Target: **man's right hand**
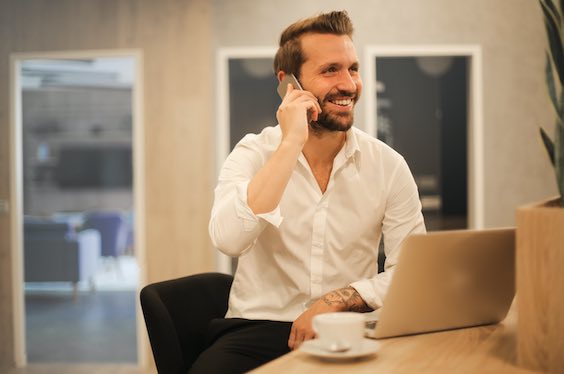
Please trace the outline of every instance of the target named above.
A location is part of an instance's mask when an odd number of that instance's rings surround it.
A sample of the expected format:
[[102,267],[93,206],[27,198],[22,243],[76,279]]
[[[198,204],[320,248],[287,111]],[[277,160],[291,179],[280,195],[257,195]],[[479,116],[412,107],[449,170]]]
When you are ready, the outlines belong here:
[[287,90],[282,102],[276,114],[279,123],[281,127],[282,135],[282,142],[287,141],[303,147],[309,136],[309,131],[308,114],[311,121],[317,121],[321,108],[317,98],[311,92],[303,90],[296,89],[290,84],[288,84]]

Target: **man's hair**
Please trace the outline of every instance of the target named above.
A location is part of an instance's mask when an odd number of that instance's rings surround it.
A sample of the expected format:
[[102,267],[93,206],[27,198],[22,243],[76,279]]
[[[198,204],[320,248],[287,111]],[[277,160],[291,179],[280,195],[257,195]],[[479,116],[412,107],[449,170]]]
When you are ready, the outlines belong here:
[[277,75],[279,71],[283,71],[288,74],[293,74],[299,78],[301,65],[305,62],[305,57],[301,47],[300,39],[303,34],[310,33],[330,34],[339,35],[348,35],[352,40],[353,28],[352,23],[346,11],[332,11],[334,12],[325,13],[295,22],[286,28],[281,35],[279,44],[279,48],[274,59],[274,71]]

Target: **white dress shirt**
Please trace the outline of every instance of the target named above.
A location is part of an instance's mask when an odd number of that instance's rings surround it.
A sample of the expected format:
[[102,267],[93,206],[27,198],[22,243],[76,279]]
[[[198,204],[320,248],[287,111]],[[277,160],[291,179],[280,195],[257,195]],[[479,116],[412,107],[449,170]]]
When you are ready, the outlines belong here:
[[[227,255],[240,257],[230,294],[226,318],[234,317],[283,321],[294,321],[314,301],[330,291],[348,286],[354,287],[370,308],[377,309],[382,305],[403,240],[411,233],[425,233],[425,228],[416,184],[403,157],[384,143],[353,127],[348,131],[345,144],[335,158],[327,189],[323,194],[305,158],[301,153],[279,204],[272,212],[255,215],[247,203],[247,189],[249,182],[276,150],[281,140],[281,130],[279,126],[265,128],[259,135],[249,134],[240,141],[223,165],[216,190],[209,228],[212,243]],[[385,272],[378,274],[377,258],[379,243],[383,233],[386,257]]]

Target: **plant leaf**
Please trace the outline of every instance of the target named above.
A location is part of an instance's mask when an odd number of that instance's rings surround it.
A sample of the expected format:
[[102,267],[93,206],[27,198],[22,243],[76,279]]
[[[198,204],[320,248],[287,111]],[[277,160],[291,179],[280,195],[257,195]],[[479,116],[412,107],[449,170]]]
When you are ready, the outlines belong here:
[[560,14],[558,10],[552,0],[539,0],[541,1],[541,5],[545,6],[550,13],[554,19],[557,25],[561,25],[561,19]]
[[559,26],[551,15],[549,10],[542,0],[540,3],[544,14],[545,25],[550,47],[551,54],[554,61],[555,67],[558,74],[561,85],[564,85],[564,59],[562,42],[559,30]]
[[553,72],[552,67],[552,63],[548,52],[546,52],[546,62],[545,69],[546,81],[550,98],[552,103],[559,118],[561,118],[560,106],[557,99]]
[[553,166],[555,166],[555,153],[554,144],[550,138],[546,133],[542,127],[540,127],[540,131],[541,137],[548,154],[550,160]]
[[[564,119],[562,118],[563,112],[562,114],[563,111],[558,112],[560,113],[556,118],[557,121],[556,122],[555,126],[561,128],[561,131],[564,131]],[[564,91],[562,90],[561,89],[560,95],[560,99],[559,104],[560,108],[563,108],[564,106]]]

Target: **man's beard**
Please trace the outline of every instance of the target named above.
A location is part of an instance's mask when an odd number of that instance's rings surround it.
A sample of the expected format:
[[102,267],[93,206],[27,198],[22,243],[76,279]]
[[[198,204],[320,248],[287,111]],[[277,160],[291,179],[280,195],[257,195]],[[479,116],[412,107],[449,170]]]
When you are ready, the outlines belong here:
[[[311,126],[314,131],[321,132],[346,132],[352,127],[354,120],[354,116],[353,111],[332,113],[327,109],[325,103],[329,102],[330,96],[321,101],[318,97],[319,103],[322,103],[321,107],[322,111],[318,116],[318,120],[311,123]],[[353,97],[353,105],[355,105],[359,97],[349,93],[341,94],[341,96]]]
[[320,113],[316,122],[312,122],[312,127],[317,130],[321,131],[336,132],[345,132],[349,130],[352,126],[354,121],[354,117],[352,112],[346,113],[346,115],[335,114],[324,111]]

